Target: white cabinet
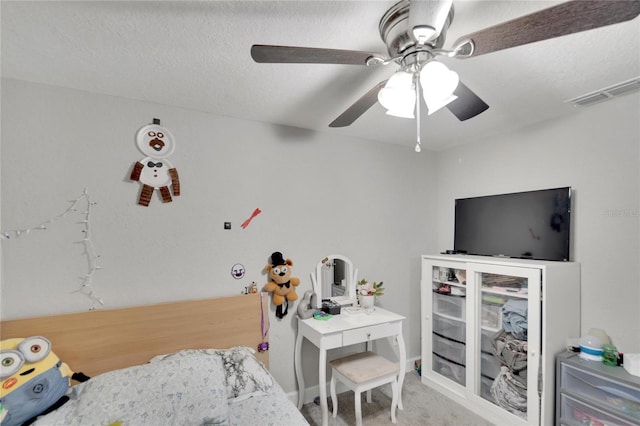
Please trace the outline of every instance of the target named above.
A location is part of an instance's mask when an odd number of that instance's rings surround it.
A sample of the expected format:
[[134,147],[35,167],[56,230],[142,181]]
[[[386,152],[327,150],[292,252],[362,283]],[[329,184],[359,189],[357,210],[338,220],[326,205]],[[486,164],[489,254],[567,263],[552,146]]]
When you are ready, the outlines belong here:
[[556,262],[460,255],[424,255],[422,259],[421,299],[422,363],[422,382],[448,396],[495,424],[515,424],[549,425],[554,423],[554,356],[566,347],[568,339],[580,336],[580,265],[572,262]]

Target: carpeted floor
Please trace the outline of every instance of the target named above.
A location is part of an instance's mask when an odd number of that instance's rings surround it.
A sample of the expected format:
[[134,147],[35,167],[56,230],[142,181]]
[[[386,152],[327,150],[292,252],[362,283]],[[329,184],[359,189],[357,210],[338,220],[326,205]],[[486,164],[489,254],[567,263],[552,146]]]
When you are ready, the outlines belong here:
[[[396,410],[397,426],[487,426],[491,424],[450,399],[426,386],[421,383],[420,376],[414,371],[410,371],[406,374],[402,393],[404,410]],[[364,426],[385,425],[393,425],[390,418],[391,396],[391,385],[385,385],[372,390],[372,403],[367,403],[364,393],[362,397],[362,418]],[[335,420],[331,415],[331,400],[329,396],[329,426],[351,426],[355,424],[354,392],[348,391],[338,395],[338,412]],[[322,424],[322,419],[319,405],[310,403],[303,406],[301,411],[311,426],[318,426]]]

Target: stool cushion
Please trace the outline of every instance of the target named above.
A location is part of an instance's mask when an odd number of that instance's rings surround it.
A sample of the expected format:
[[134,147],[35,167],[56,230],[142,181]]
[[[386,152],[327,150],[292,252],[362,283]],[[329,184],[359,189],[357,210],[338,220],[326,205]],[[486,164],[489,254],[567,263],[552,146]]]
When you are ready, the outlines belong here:
[[387,375],[393,374],[399,372],[399,366],[383,357],[372,352],[363,352],[330,361],[331,366],[354,383],[361,383]]

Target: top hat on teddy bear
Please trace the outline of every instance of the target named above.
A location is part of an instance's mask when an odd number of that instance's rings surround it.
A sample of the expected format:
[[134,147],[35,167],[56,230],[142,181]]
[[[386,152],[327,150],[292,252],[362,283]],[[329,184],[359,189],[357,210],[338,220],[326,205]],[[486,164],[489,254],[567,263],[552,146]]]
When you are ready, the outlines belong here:
[[272,266],[286,265],[286,262],[281,252],[274,252],[271,256],[271,260]]

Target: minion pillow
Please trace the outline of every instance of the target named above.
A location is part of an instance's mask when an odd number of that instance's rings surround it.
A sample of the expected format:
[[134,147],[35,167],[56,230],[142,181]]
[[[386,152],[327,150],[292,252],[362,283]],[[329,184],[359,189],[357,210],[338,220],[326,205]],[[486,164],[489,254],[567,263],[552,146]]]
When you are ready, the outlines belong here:
[[69,399],[66,395],[71,379],[79,381],[85,381],[89,378],[81,373],[72,373],[67,364],[62,362],[51,350],[51,342],[46,338],[39,336],[24,338],[13,338],[0,341],[0,404],[4,412],[2,426],[11,426],[29,424],[39,415],[52,411],[64,404]]

